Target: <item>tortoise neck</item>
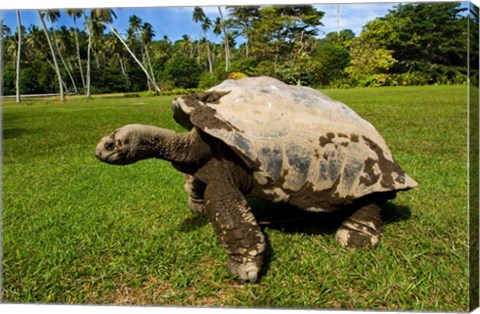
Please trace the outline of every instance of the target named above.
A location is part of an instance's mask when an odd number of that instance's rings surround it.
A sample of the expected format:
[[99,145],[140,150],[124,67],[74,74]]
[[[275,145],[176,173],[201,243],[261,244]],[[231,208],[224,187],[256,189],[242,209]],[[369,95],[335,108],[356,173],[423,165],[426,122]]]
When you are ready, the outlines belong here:
[[152,148],[153,158],[158,158],[166,160],[180,166],[189,166],[201,163],[211,156],[210,146],[204,142],[196,128],[194,128],[188,133],[177,133],[171,130],[154,127],[147,127],[145,136],[141,136],[142,139],[139,145],[138,149],[143,149],[144,147],[148,147]]

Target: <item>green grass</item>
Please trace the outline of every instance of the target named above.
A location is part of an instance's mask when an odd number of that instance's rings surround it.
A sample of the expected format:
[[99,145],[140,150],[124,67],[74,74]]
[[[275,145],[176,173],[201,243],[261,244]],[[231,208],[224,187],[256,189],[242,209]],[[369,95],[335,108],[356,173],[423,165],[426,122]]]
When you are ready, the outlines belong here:
[[54,99],[27,100],[21,106],[7,100],[3,106],[4,139],[3,144],[3,302],[118,304],[147,304],[167,306],[216,306],[332,309],[336,308],[390,310],[468,311],[467,126],[466,87],[410,87],[342,90],[324,90],[326,94],[347,104],[376,126],[389,145],[399,163],[420,184],[417,189],[400,194],[386,209],[387,225],[381,247],[367,251],[353,251],[337,246],[332,231],[312,226],[266,226],[265,231],[270,245],[266,270],[258,284],[237,285],[225,267],[226,257],[206,220],[193,217],[187,208],[182,176],[165,161],[150,160],[123,167],[102,164],[94,158],[93,151],[98,140],[119,126],[129,123],[151,124],[181,130],[171,118],[170,105],[172,97],[123,98],[118,96],[96,97],[90,100],[71,96],[64,105]]

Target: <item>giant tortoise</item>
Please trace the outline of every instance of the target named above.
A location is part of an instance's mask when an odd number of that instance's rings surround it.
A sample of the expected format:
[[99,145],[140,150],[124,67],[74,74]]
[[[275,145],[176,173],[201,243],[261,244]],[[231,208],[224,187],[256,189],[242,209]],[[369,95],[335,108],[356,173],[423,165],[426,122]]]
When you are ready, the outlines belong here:
[[336,239],[341,245],[354,248],[373,247],[379,243],[383,228],[381,209],[386,200],[394,198],[397,191],[407,190],[416,186],[416,182],[405,173],[395,161],[384,140],[373,126],[344,104],[334,100],[311,88],[289,85],[269,77],[254,77],[226,81],[208,90],[173,100],[174,119],[189,131],[181,134],[154,126],[135,124],[125,125],[102,139],[96,147],[96,156],[102,161],[112,164],[126,165],[148,158],[160,158],[168,161],[178,170],[186,175],[185,188],[189,197],[189,207],[208,216],[215,233],[228,255],[228,269],[239,282],[255,282],[262,267],[266,243],[264,235],[245,197],[250,195],[272,202],[282,202],[311,212],[328,212],[354,208],[337,230]]

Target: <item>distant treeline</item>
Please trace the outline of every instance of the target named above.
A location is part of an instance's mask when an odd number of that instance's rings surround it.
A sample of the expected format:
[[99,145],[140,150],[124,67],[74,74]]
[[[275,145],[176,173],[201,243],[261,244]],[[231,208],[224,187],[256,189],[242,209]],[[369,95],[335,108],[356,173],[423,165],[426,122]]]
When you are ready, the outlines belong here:
[[[202,9],[197,7],[192,10],[192,19],[198,23],[200,39],[196,41],[186,34],[174,43],[166,36],[159,40],[153,40],[155,32],[151,24],[134,15],[130,17],[126,36],[122,37],[117,30],[113,29],[111,23],[116,16],[113,10],[53,10],[39,11],[44,27],[21,25],[21,12],[18,12],[19,24],[15,27],[3,25],[3,72],[4,94],[16,94],[17,81],[20,94],[51,93],[61,90],[82,94],[144,91],[166,91],[177,88],[207,88],[229,77],[256,76],[265,75],[275,77],[288,83],[322,87],[338,87],[443,84],[467,84],[469,65],[475,72],[474,81],[478,76],[478,8],[463,9],[459,3],[399,4],[383,17],[368,22],[359,36],[348,30],[330,33],[319,40],[319,29],[322,25],[323,12],[310,5],[294,6],[228,7],[224,13],[219,7],[218,17],[213,21],[205,15]],[[86,28],[56,26],[60,14],[68,14],[77,24]],[[218,37],[217,43],[206,39],[211,31]],[[477,39],[470,42],[470,59],[467,54],[471,37]]]

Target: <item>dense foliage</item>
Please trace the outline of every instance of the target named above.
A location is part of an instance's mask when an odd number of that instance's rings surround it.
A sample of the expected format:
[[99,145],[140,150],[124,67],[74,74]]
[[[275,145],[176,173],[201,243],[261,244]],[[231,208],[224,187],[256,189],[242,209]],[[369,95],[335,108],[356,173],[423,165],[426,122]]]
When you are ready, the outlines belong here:
[[[64,11],[78,24],[85,23],[85,29],[58,27],[56,23],[60,14],[58,10],[38,11],[49,23],[49,30],[33,25],[27,27],[21,26],[21,37],[18,33],[18,26],[3,26],[4,65],[3,76],[5,94],[16,94],[17,62],[20,68],[18,80],[21,94],[58,92],[58,84],[54,77],[60,75],[66,90],[73,93],[135,92],[143,90],[170,90],[176,88],[206,88],[232,75],[270,75],[292,84],[338,87],[365,86],[441,84],[463,84],[467,82],[469,20],[471,32],[478,32],[478,9],[473,6],[471,13],[461,8],[460,3],[400,4],[383,17],[368,22],[358,36],[349,30],[331,33],[320,39],[319,32],[324,14],[313,6],[272,6],[228,7],[225,13],[219,7],[219,16],[212,22],[199,7],[194,8],[192,18],[199,26],[202,36],[197,41],[186,35],[173,43],[166,35],[156,41],[152,25],[135,15],[130,16],[126,39],[110,26],[115,16],[114,10],[68,10]],[[217,35],[217,43],[206,39],[209,31]],[[478,50],[470,59],[478,60]],[[49,38],[53,44],[49,47]],[[19,48],[21,52],[17,60]]]

